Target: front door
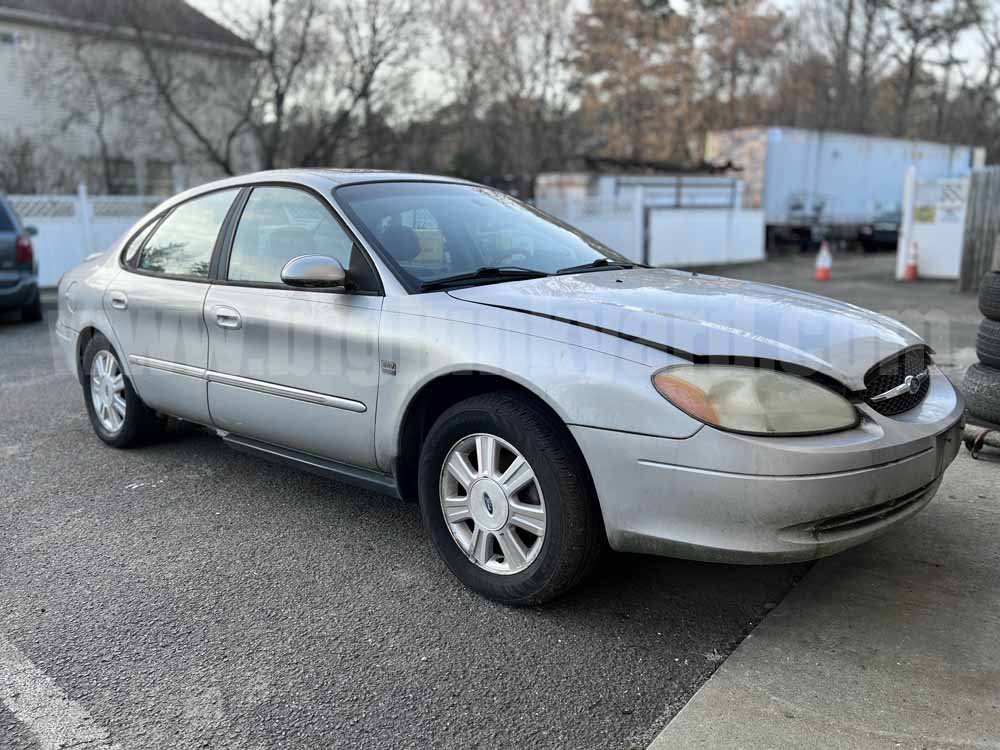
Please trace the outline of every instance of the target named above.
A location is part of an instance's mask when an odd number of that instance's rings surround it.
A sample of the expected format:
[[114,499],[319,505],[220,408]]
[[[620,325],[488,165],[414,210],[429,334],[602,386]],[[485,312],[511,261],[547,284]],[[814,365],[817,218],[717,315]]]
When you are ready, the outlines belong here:
[[203,316],[203,305],[208,290],[209,269],[214,249],[229,210],[240,190],[230,189],[207,194],[178,205],[161,222],[154,221],[134,238],[126,252],[126,269],[120,270],[105,292],[103,304],[110,319],[119,354],[127,360],[133,383],[142,400],[153,409],[204,424],[210,424],[204,373],[208,358],[208,335]]
[[[378,334],[382,297],[372,267],[327,206],[308,191],[289,187],[263,186],[252,189],[236,229],[227,262],[220,264],[220,279],[210,287],[203,309],[209,338],[208,401],[214,425],[233,433],[362,468],[374,468],[374,422],[379,373]],[[334,290],[305,290],[284,286],[279,275],[286,262],[297,256],[311,254],[334,256],[348,269],[349,288]]]

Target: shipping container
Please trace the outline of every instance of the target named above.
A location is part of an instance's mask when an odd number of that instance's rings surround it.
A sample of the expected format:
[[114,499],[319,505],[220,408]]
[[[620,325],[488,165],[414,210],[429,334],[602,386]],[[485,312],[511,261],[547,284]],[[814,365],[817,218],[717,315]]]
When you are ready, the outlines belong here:
[[759,127],[709,132],[706,138],[705,159],[715,163],[732,162],[745,182],[744,198],[747,207],[763,209],[771,246],[771,238],[796,238],[812,243],[820,236],[854,238],[859,226],[872,221],[877,215],[899,209],[902,202],[904,178],[908,167],[915,166],[919,180],[962,177],[984,163],[985,150],[977,147],[780,127]]

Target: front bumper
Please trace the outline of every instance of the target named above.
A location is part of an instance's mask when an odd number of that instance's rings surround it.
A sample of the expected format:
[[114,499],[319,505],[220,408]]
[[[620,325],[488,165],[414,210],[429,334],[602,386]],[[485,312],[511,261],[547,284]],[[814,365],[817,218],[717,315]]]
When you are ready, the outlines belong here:
[[743,563],[794,562],[825,556],[873,538],[923,508],[935,494],[944,471],[957,454],[962,438],[964,402],[944,375],[935,368],[928,396],[919,407],[892,419],[861,405],[862,423],[854,430],[826,435],[790,438],[741,436],[705,427],[690,438],[679,440],[571,426],[594,478],[610,543],[613,549],[711,561]]

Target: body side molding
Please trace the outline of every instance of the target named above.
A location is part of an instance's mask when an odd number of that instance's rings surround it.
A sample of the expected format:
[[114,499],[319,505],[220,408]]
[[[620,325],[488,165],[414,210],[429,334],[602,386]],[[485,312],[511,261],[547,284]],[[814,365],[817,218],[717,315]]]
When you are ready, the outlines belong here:
[[138,355],[128,355],[129,362],[137,366],[152,368],[231,386],[319,405],[327,406],[362,414],[367,411],[366,405],[362,402],[307,390],[299,389],[259,380]]

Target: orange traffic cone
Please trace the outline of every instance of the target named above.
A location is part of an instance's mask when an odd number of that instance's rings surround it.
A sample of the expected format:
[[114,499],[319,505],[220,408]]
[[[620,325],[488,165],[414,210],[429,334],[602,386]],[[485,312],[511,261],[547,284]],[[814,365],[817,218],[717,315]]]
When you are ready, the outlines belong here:
[[904,281],[915,281],[919,278],[918,257],[918,242],[911,242],[904,269],[903,278]]
[[820,281],[827,281],[831,279],[832,255],[830,251],[828,242],[825,240],[821,242],[819,251],[817,255],[815,266],[815,280]]

